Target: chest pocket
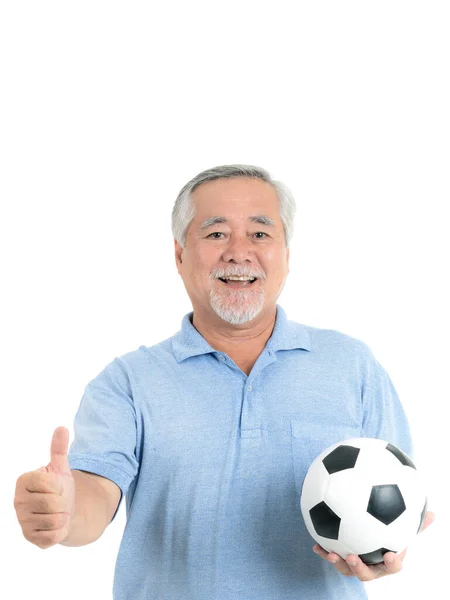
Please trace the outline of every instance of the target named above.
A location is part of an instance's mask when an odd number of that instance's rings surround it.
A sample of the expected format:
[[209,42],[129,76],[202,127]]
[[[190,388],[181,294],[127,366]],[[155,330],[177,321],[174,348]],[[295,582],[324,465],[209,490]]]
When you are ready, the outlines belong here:
[[325,423],[324,424],[311,422],[299,418],[290,420],[291,429],[292,458],[294,477],[297,491],[300,496],[304,479],[311,464],[318,455],[331,445],[350,438],[360,437],[360,429],[346,425]]

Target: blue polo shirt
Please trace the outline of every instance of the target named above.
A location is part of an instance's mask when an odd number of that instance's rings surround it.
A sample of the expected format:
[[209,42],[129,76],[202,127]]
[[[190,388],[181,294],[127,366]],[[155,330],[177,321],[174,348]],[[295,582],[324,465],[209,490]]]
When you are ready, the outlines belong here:
[[283,309],[277,304],[276,324],[271,336],[248,377],[227,355],[212,348],[192,325],[192,312],[185,316],[178,334],[152,347],[143,346],[111,361],[87,386],[74,422],[75,438],[69,453],[71,468],[97,473],[117,483],[126,499],[127,521],[117,560],[114,581],[114,600],[359,600],[367,597],[362,583],[354,577],[343,576],[312,552],[314,542],[305,528],[300,509],[301,486],[310,463],[326,447],[344,439],[356,437],[380,437],[396,445],[410,455],[412,450],[407,420],[390,379],[364,343],[335,331],[315,328],[288,320]]

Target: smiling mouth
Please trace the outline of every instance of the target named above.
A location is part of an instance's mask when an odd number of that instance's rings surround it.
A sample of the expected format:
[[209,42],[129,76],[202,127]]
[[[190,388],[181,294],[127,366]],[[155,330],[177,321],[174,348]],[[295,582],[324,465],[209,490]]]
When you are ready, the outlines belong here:
[[219,277],[218,279],[226,284],[246,285],[250,285],[254,283],[255,282],[257,278],[253,278],[244,280],[228,279]]

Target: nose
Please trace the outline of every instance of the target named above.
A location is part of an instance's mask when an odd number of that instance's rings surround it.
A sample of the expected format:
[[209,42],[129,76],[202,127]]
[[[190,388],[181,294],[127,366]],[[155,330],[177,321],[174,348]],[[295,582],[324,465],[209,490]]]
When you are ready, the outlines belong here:
[[238,236],[235,235],[231,237],[229,242],[223,252],[223,258],[224,262],[228,262],[233,261],[239,263],[246,261],[253,262],[253,250],[252,243],[246,235]]

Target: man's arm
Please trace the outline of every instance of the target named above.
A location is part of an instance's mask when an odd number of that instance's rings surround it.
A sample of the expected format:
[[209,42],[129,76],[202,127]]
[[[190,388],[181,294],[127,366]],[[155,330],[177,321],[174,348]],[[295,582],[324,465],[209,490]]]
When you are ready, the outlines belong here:
[[108,479],[95,474],[77,470],[72,470],[76,488],[75,513],[72,518],[68,535],[60,544],[66,546],[81,546],[94,542],[101,536],[116,512],[121,496],[121,490],[115,483]]

